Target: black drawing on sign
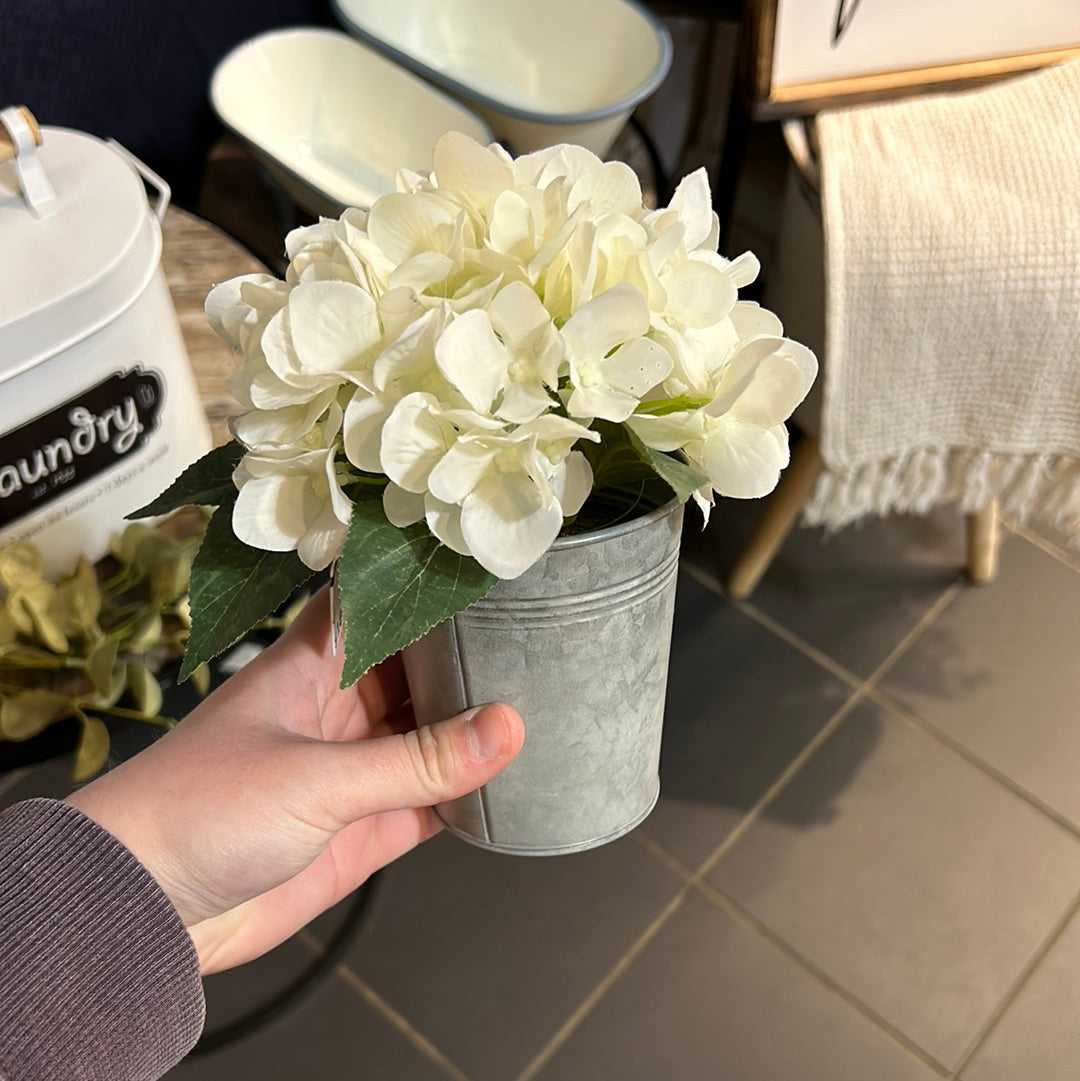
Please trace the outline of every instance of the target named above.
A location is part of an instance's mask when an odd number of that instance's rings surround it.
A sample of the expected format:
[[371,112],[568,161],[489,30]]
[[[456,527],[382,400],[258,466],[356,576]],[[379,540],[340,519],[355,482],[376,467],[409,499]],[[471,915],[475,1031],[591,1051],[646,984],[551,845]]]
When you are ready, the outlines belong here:
[[849,28],[856,12],[863,0],[837,0],[836,12],[831,41],[832,48],[836,48],[841,39]]

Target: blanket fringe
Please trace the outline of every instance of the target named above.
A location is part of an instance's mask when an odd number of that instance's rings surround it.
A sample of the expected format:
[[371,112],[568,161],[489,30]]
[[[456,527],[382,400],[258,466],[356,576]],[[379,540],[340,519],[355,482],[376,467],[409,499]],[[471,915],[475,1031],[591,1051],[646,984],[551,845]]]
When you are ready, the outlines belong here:
[[965,514],[981,510],[993,499],[998,500],[1002,515],[1020,524],[1036,521],[1051,525],[1063,534],[1071,545],[1080,549],[1080,459],[1047,454],[1006,454],[958,448],[920,448],[900,457],[857,467],[850,470],[834,470],[826,466],[804,511],[804,522],[836,531],[871,514],[908,513],[925,514],[938,504],[956,504]]

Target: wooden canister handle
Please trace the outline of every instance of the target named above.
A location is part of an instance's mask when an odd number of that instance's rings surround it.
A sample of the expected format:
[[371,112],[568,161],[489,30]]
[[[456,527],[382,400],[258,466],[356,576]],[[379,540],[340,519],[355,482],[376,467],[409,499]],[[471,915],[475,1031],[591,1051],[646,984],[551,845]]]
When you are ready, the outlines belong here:
[[[6,128],[0,123],[0,164],[14,157],[16,153],[16,148]],[[17,109],[33,135],[35,145],[40,146],[43,140],[40,128],[35,118],[28,108],[20,105]]]

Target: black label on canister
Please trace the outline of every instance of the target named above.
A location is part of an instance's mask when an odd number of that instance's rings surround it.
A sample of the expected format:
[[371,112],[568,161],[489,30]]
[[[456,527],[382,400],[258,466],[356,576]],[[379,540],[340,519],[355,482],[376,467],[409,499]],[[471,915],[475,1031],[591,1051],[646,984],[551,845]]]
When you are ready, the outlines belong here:
[[158,373],[137,367],[125,372],[119,372],[20,427],[0,435],[0,528],[56,499],[141,449],[158,425],[163,401],[163,380]]

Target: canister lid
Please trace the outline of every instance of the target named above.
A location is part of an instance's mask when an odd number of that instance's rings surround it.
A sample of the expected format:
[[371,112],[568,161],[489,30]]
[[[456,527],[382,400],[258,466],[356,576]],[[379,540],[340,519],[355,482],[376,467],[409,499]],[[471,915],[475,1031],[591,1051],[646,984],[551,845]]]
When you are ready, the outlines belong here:
[[17,179],[14,160],[0,165],[0,383],[64,349],[113,320],[139,296],[158,265],[161,243],[160,227],[149,210],[142,180],[121,153],[95,136],[59,128],[42,127],[43,144],[36,151],[57,197],[38,216],[27,206]]

